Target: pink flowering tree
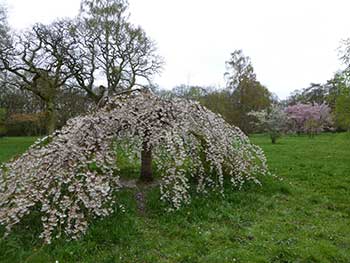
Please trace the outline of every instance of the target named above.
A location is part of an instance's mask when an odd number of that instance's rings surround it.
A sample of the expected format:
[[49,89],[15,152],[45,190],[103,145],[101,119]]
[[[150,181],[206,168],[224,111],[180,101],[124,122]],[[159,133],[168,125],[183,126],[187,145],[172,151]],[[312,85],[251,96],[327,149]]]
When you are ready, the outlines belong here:
[[327,129],[331,129],[333,124],[331,110],[328,105],[324,104],[316,104],[318,103],[310,104],[302,104],[300,103],[295,105],[287,107],[286,112],[289,118],[290,130],[299,134],[304,133],[308,134],[308,135],[312,136]]
[[[142,163],[140,179],[148,182],[153,179],[152,166],[160,177],[161,200],[168,204],[169,210],[177,209],[190,201],[189,189],[193,188],[198,192],[206,193],[210,189],[224,193],[224,182],[228,182],[235,187],[240,187],[247,181],[259,182],[256,176],[269,174],[264,153],[260,148],[252,144],[239,128],[230,125],[217,115],[195,102],[177,98],[166,100],[147,92],[138,92],[120,95],[108,100],[104,107],[91,114],[70,120],[63,129],[35,143],[25,154],[2,167],[0,171],[0,223],[6,226],[7,233],[28,214],[35,210],[39,210],[43,227],[41,237],[48,243],[54,238],[63,234],[73,239],[77,238],[86,231],[89,218],[106,216],[112,213],[118,202],[114,194],[123,187],[120,181],[120,171],[117,162],[118,155],[116,149],[124,148],[127,153],[138,154]],[[190,183],[191,176],[196,183]]]

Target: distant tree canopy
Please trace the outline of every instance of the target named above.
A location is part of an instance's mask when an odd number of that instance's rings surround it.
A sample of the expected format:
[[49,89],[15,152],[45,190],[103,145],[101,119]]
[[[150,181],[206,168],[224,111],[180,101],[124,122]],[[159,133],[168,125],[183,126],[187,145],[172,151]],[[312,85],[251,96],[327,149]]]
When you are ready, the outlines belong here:
[[249,112],[262,110],[268,108],[275,99],[271,93],[258,81],[249,57],[244,56],[242,50],[237,50],[232,53],[230,58],[226,63],[226,72],[224,75],[226,78],[227,84],[224,89],[220,89],[212,87],[205,87],[184,85],[180,85],[169,91],[159,91],[160,95],[167,97],[177,96],[198,101],[211,110],[219,114],[228,122],[241,128],[245,133],[249,133],[253,131],[255,127],[252,123],[253,117],[248,114]]
[[343,87],[341,90],[339,95],[336,100],[335,111],[336,120],[338,124],[339,127],[350,132],[350,88],[348,87]]
[[267,108],[271,105],[272,96],[268,89],[261,84],[257,79],[250,58],[245,56],[241,50],[235,50],[231,55],[230,59],[226,63],[226,71],[225,75],[227,80],[227,94],[229,98],[231,106],[231,117],[230,122],[240,127],[244,131],[248,133],[252,131],[251,118],[248,114],[249,112],[262,110]]
[[297,90],[293,91],[287,100],[287,105],[294,105],[300,103],[319,103],[317,104],[327,103],[334,110],[336,97],[339,95],[339,90],[340,86],[344,85],[345,78],[344,72],[337,72],[332,79],[328,80],[325,84],[317,83],[311,83],[308,87],[301,90]]
[[347,109],[347,95],[350,90],[350,85],[349,78],[350,74],[349,69],[345,69],[345,70],[337,72],[332,79],[328,80],[325,84],[316,84],[312,83],[309,87],[302,90],[298,90],[294,91],[291,95],[285,102],[285,104],[291,106],[299,104],[311,104],[315,103],[320,105],[325,103],[329,106],[334,118],[335,123],[335,127],[339,130],[348,130],[346,122],[347,119],[350,119],[350,113]]
[[345,66],[345,68],[335,73],[333,78],[332,78],[323,84],[310,84],[309,87],[302,90],[297,90],[293,92],[289,98],[285,101],[286,105],[309,104],[315,103],[320,104],[326,103],[330,107],[335,123],[335,127],[339,130],[350,130],[350,112],[349,107],[350,99],[349,100],[350,89],[350,39],[342,41],[340,48],[340,59]]
[[326,101],[327,99],[327,87],[326,86],[319,83],[311,83],[310,86],[300,91],[296,90],[290,95],[288,103],[292,105],[294,105],[298,103],[307,103],[312,101],[313,102],[320,103],[320,104]]

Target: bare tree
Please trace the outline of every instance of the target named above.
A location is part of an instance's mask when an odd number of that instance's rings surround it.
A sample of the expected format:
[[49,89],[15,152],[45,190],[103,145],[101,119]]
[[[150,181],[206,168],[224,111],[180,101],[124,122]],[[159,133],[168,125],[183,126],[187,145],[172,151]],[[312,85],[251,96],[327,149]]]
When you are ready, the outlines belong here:
[[10,29],[7,22],[7,14],[6,10],[4,6],[0,5],[0,45],[1,49],[2,49],[9,46],[10,44],[10,35],[9,33]]
[[47,117],[47,129],[48,133],[52,133],[56,125],[56,118],[55,99],[60,89],[63,88],[68,79],[72,76],[72,73],[66,65],[66,55],[73,46],[74,42],[68,42],[69,38],[67,28],[70,28],[70,21],[61,20],[48,25],[36,24],[33,28],[15,36],[12,47],[1,48],[0,53],[1,69],[6,71],[8,74],[7,84],[15,86],[30,91],[42,100],[45,105]]
[[[1,51],[4,50],[8,50],[11,46],[10,28],[9,27],[7,21],[7,15],[6,8],[2,5],[0,5],[0,55],[3,55]],[[5,85],[6,73],[5,71],[1,70],[2,66],[1,61],[0,62],[0,87],[2,87]]]
[[163,62],[162,58],[158,55],[155,43],[148,37],[142,28],[132,25],[128,20],[127,10],[128,6],[127,2],[122,0],[83,0],[81,6],[81,12],[74,29],[70,33],[76,43],[75,49],[70,50],[70,61],[69,66],[73,73],[77,86],[85,90],[88,96],[98,103],[103,96],[109,96],[118,92],[128,90],[137,84],[149,84],[153,75],[160,72]]

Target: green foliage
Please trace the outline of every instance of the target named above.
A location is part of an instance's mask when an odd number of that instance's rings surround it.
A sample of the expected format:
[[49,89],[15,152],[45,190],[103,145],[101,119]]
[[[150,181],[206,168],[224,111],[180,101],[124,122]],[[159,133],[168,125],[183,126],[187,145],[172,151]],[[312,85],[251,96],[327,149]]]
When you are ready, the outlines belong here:
[[343,88],[339,96],[337,97],[335,110],[336,120],[340,128],[350,131],[350,88]]
[[271,103],[271,94],[266,87],[263,86],[256,78],[252,64],[249,57],[245,56],[241,50],[236,50],[231,54],[231,58],[226,63],[226,67],[227,71],[225,75],[227,79],[227,88],[229,92],[229,98],[232,105],[235,118],[229,122],[241,128],[244,132],[249,133],[253,131],[251,123],[253,119],[248,113],[252,111],[259,111],[268,108]]
[[206,95],[202,100],[204,105],[211,110],[216,113],[218,113],[222,115],[226,121],[232,124],[233,123],[238,119],[238,113],[235,111],[234,106],[230,99],[231,93],[226,90],[220,91],[222,90],[218,90],[218,91],[211,92]]
[[232,102],[237,113],[238,119],[235,121],[237,126],[247,133],[250,133],[254,130],[251,124],[252,118],[247,114],[251,111],[257,111],[265,109],[269,107],[271,103],[270,97],[271,95],[267,88],[262,85],[259,82],[246,79],[240,83],[239,89],[234,91],[231,97]]
[[249,57],[244,55],[242,50],[235,50],[235,51],[231,53],[230,59],[226,62],[226,70],[225,75],[227,79],[227,86],[232,89],[239,89],[239,87],[242,81],[249,79],[250,80],[256,80],[256,75],[255,75],[251,60]]
[[200,101],[202,100],[202,98],[210,92],[210,88],[206,88],[198,86],[179,85],[179,86],[174,87],[171,91],[165,91],[165,90],[160,92],[160,95],[166,97],[173,97],[175,96],[188,99]]
[[[275,145],[271,144],[267,136],[253,136],[252,140],[264,149],[274,173],[283,180],[277,180],[267,177],[262,179],[263,187],[248,185],[241,191],[228,191],[224,201],[220,195],[212,194],[204,199],[200,197],[194,198],[193,202],[182,210],[172,213],[164,213],[163,207],[159,207],[159,190],[150,190],[146,193],[147,201],[145,214],[140,215],[137,211],[137,204],[135,200],[135,190],[124,191],[118,194],[118,200],[128,208],[123,214],[122,210],[108,218],[94,222],[86,235],[82,240],[71,242],[59,240],[45,247],[35,239],[39,230],[34,217],[28,218],[26,224],[33,223],[29,229],[19,225],[14,234],[0,241],[0,262],[7,262],[101,262],[252,262],[350,262],[350,232],[349,217],[350,206],[348,199],[350,180],[348,171],[350,170],[349,138],[344,134],[323,134],[310,141],[307,136],[286,136]],[[0,143],[0,153],[19,146],[23,149],[29,138],[6,139]]]
[[270,106],[271,102],[271,95],[267,89],[258,82],[247,80],[241,81],[240,88],[232,92],[228,90],[221,90],[209,92],[199,100],[200,102],[215,113],[219,113],[229,123],[237,126],[247,133],[251,133],[256,128],[251,124],[254,118],[248,114],[249,112],[263,110]]
[[329,83],[325,84],[311,83],[308,87],[301,90],[296,90],[292,92],[288,99],[288,104],[293,105],[299,103],[307,104],[308,103],[316,103],[321,104],[328,100],[328,98],[329,92],[331,88],[329,85]]

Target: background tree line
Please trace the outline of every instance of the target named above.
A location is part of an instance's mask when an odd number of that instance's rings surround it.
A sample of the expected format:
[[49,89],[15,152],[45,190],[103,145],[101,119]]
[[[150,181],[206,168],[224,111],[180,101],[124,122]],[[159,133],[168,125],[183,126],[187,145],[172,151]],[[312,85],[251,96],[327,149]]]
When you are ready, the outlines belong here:
[[270,92],[267,88],[258,81],[251,61],[249,57],[244,55],[242,50],[235,50],[230,56],[229,60],[226,63],[226,71],[224,74],[226,81],[226,87],[222,89],[217,89],[213,87],[206,87],[181,85],[176,87],[169,91],[160,90],[159,93],[163,96],[176,96],[200,101],[205,106],[217,113],[223,116],[226,121],[239,127],[246,133],[256,131],[256,127],[251,122],[255,119],[247,113],[262,110],[267,108],[277,101],[277,97]]
[[293,92],[289,98],[282,102],[285,105],[295,105],[299,103],[315,103],[319,104],[326,103],[330,107],[333,117],[336,129],[340,131],[345,130],[350,131],[350,84],[349,79],[350,73],[348,65],[344,70],[338,71],[334,76],[334,77],[323,84],[317,84],[313,83],[308,87],[301,90],[297,90]]
[[[47,25],[36,24],[22,32],[16,32],[8,26],[5,7],[0,7],[0,135],[38,135],[49,133],[65,124],[68,119],[102,105],[107,97],[117,93],[129,90],[136,85],[147,87],[155,87],[151,78],[162,70],[163,60],[157,53],[156,44],[150,39],[142,28],[131,23],[128,18],[128,2],[123,0],[82,0],[79,16],[72,19],[61,19]],[[350,62],[350,40],[342,43],[342,59],[347,68],[336,73],[333,78],[323,84],[313,84],[302,90],[296,90],[286,100],[281,101],[258,81],[250,58],[244,55],[242,50],[234,50],[226,62],[225,87],[221,88],[181,85],[169,90],[151,88],[162,96],[177,96],[197,100],[213,111],[220,114],[230,123],[240,127],[246,133],[261,131],[260,127],[254,124],[255,116],[248,113],[274,109],[274,104],[285,107],[303,103],[329,104],[335,120],[335,125],[338,130],[350,130],[350,86],[349,82]]]

